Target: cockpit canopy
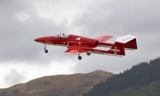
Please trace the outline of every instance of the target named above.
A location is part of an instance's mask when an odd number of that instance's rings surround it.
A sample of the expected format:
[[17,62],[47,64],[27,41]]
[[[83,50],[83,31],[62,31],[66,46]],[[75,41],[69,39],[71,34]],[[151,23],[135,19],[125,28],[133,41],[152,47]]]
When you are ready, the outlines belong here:
[[61,33],[53,36],[56,38],[68,38],[69,36],[69,34]]

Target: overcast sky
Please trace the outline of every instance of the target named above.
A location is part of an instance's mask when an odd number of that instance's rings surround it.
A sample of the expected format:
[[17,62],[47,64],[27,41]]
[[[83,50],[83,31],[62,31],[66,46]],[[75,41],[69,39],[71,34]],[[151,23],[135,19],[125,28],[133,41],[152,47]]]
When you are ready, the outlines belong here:
[[[140,62],[147,61],[154,59],[160,56],[160,37],[159,39],[160,33],[160,0],[0,0],[0,67],[0,88],[8,87],[18,83],[23,83],[28,81],[32,79],[48,75],[63,74],[79,73],[83,73],[90,72],[96,70],[104,70],[109,72],[116,73],[122,72],[127,69]],[[110,35],[115,37],[108,41],[114,43],[114,41],[117,37],[130,34],[133,35],[138,35],[137,41],[138,45],[138,50],[134,51],[126,51],[126,57],[117,57],[104,55],[92,54],[89,57],[85,54],[80,54],[84,57],[81,61],[77,60],[77,56],[64,55],[64,51],[68,49],[64,47],[54,46],[46,46],[50,53],[45,54],[43,49],[45,45],[34,42],[34,39],[40,37],[54,35],[61,33],[69,33],[93,38],[98,36],[105,35]]]

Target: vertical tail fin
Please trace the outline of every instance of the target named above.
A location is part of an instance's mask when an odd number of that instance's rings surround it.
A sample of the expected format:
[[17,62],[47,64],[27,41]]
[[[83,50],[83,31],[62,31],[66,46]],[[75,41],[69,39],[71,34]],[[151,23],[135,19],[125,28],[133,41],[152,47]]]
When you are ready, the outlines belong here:
[[109,51],[110,54],[121,55],[125,55],[124,45],[121,43],[115,42],[115,43]]
[[127,36],[118,37],[115,42],[115,43],[109,51],[109,53],[117,55],[125,55],[125,48],[130,49],[137,49],[137,45],[136,40],[137,36],[129,35],[125,35]]

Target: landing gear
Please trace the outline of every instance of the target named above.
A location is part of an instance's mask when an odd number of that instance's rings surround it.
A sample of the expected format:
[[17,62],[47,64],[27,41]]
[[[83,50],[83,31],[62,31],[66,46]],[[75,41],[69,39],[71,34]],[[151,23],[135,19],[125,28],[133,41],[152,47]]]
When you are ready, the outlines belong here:
[[48,53],[48,50],[45,50],[45,53]]
[[48,53],[48,50],[46,48],[46,44],[44,44],[44,49],[45,53]]
[[87,55],[90,56],[92,54],[88,52],[87,51]]
[[82,58],[78,53],[78,60],[81,60]]

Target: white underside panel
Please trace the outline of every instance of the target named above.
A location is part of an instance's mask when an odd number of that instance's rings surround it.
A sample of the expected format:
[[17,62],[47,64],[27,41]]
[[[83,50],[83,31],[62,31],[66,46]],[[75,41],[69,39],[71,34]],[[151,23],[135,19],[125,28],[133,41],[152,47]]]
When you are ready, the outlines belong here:
[[116,41],[117,42],[125,43],[129,42],[129,41],[134,39],[138,37],[137,36],[131,35],[125,35],[127,36],[122,36],[117,38]]

